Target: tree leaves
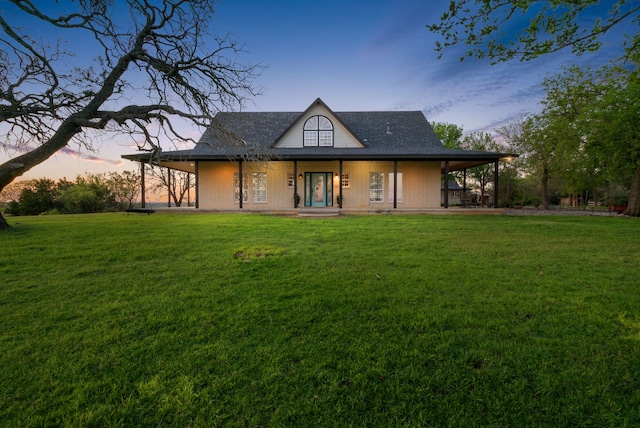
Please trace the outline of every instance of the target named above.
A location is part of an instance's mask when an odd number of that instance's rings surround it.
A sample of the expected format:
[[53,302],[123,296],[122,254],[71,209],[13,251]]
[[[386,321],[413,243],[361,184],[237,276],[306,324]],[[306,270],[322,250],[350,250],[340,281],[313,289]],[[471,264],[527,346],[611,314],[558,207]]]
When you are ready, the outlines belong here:
[[[546,54],[568,48],[577,56],[600,49],[602,45],[601,37],[615,26],[622,22],[640,23],[640,4],[623,0],[616,1],[609,10],[604,11],[598,0],[556,0],[545,2],[530,0],[507,1],[501,0],[451,0],[448,11],[442,14],[439,22],[427,25],[428,29],[440,36],[435,45],[436,52],[441,56],[446,48],[464,43],[468,49],[461,58],[470,57],[482,58],[487,57],[494,63],[509,61],[514,58],[527,61]],[[589,18],[594,14],[599,17],[594,21]]]

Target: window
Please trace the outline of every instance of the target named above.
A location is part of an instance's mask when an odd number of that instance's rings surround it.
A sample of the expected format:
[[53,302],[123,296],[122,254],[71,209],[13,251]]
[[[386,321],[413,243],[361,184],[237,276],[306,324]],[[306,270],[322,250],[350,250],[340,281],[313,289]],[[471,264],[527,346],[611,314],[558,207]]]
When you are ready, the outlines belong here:
[[267,177],[266,172],[261,172],[257,173],[252,174],[253,181],[252,186],[252,190],[253,202],[267,202]]
[[370,202],[383,202],[383,180],[384,174],[381,172],[370,172],[370,199],[369,197]]
[[[398,203],[402,202],[403,196],[402,173],[397,173],[397,199],[396,199]],[[389,196],[389,202],[394,202],[394,173],[389,173],[389,186],[388,184],[389,190],[388,194]]]
[[293,188],[295,185],[295,177],[294,173],[290,172],[288,172],[287,175],[287,184],[289,188]]
[[[242,177],[243,181],[242,186],[243,184],[242,193],[243,197],[242,199],[243,203],[248,201],[248,175],[243,173]],[[236,172],[234,172],[234,202],[240,202],[239,195],[239,174]]]
[[311,147],[320,146],[329,147],[333,146],[333,124],[326,116],[315,115],[317,116],[312,116],[304,123],[304,147]]
[[452,198],[458,198],[459,196],[459,192],[457,191],[452,191],[451,196],[452,194]]
[[349,172],[343,172],[342,175],[342,187],[345,188],[350,187]]

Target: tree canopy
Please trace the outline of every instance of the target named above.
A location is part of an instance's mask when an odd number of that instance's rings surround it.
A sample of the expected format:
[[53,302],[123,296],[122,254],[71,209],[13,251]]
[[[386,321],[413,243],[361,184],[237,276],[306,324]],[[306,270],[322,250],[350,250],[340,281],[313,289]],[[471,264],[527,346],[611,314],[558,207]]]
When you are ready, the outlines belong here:
[[[469,57],[488,58],[494,63],[507,61],[515,58],[527,61],[545,54],[568,48],[577,55],[598,50],[602,46],[605,35],[622,22],[640,25],[640,5],[637,1],[617,0],[603,1],[595,0],[555,0],[547,1],[525,0],[515,1],[493,0],[450,0],[448,8],[437,22],[427,25],[428,29],[439,36],[435,47],[440,56],[448,48],[458,45],[466,45],[466,50],[460,60]],[[639,43],[637,38],[630,37],[624,42],[627,50],[631,52],[637,49]]]
[[431,124],[434,131],[445,147],[455,149],[462,149],[463,128],[455,124],[440,122],[435,122]]
[[[139,149],[148,151],[151,159],[161,151],[161,139],[191,141],[176,124],[181,120],[198,127],[215,126],[214,115],[218,110],[239,108],[260,90],[253,87],[253,80],[261,70],[260,65],[243,62],[244,48],[227,35],[211,34],[209,27],[214,8],[211,0],[129,0],[125,3],[106,0],[60,0],[53,6],[30,0],[9,0],[3,3],[0,19],[0,142],[6,150],[17,155],[0,166],[0,190],[19,176],[72,142],[91,150],[101,132],[128,133]],[[74,52],[65,48],[65,41],[84,38],[88,47],[86,52]],[[53,34],[58,40],[44,39],[40,34]],[[0,215],[0,228],[9,227]]]
[[522,155],[526,172],[538,178],[541,186],[542,202],[545,207],[549,206],[550,184],[554,179],[561,181],[564,194],[580,194],[584,191],[605,193],[607,189],[616,189],[622,186],[628,188],[627,215],[640,216],[640,126],[637,118],[640,111],[640,80],[638,76],[638,66],[634,61],[621,66],[606,66],[598,69],[570,67],[544,80],[543,84],[546,94],[542,102],[543,108],[540,113],[526,117],[518,127],[514,125],[503,133]]

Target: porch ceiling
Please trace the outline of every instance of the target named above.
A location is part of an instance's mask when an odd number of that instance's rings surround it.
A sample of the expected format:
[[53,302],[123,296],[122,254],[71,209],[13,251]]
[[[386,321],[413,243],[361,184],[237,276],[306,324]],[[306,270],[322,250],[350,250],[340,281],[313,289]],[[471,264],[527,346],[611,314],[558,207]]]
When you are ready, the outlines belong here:
[[182,171],[190,173],[195,173],[195,162],[191,161],[161,161],[159,166],[165,167],[171,169]]
[[[479,166],[484,165],[495,162],[495,160],[454,160],[449,162],[449,172],[454,171],[462,170],[466,168],[470,168]],[[444,173],[445,171],[445,161],[441,161],[441,172]]]

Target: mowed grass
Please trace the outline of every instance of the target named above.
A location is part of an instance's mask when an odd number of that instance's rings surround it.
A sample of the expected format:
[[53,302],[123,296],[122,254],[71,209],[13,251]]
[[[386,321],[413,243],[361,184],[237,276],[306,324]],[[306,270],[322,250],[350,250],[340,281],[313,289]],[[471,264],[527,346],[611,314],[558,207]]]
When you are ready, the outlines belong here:
[[617,217],[363,216],[316,219],[253,215],[100,215],[10,218],[14,230],[0,235],[0,426],[60,426],[293,426],[638,426],[640,420],[640,221]]

